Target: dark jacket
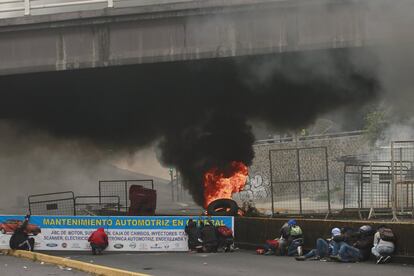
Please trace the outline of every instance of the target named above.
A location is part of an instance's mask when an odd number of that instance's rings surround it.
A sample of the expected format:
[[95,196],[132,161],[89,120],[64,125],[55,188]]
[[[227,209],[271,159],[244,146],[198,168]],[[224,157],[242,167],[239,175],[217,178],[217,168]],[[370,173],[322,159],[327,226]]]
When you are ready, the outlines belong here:
[[108,237],[104,230],[104,228],[99,228],[91,234],[88,240],[89,242],[99,246],[107,246],[108,244]]
[[289,227],[288,223],[285,223],[282,227],[280,231],[281,237],[286,240],[288,240],[288,239],[290,235],[290,225]]
[[352,246],[357,242],[359,233],[354,229],[350,227],[345,227],[341,229],[341,234],[343,241]]
[[361,234],[357,241],[354,243],[354,247],[360,250],[361,255],[362,257],[361,261],[365,261],[369,259],[371,254],[371,249],[373,246],[374,236],[372,235],[366,234],[368,235]]
[[218,241],[216,230],[216,229],[213,225],[207,224],[202,228],[201,233],[201,237],[204,243],[207,244],[216,244]]
[[185,232],[188,236],[188,240],[189,246],[194,246],[199,244],[198,238],[199,240],[200,236],[200,231],[195,222],[194,221],[190,221],[186,226],[185,228]]
[[26,231],[27,226],[29,222],[29,220],[30,219],[26,218],[21,226],[16,229],[12,235],[9,242],[9,245],[11,249],[18,249],[20,244],[29,239],[27,238],[29,237]]

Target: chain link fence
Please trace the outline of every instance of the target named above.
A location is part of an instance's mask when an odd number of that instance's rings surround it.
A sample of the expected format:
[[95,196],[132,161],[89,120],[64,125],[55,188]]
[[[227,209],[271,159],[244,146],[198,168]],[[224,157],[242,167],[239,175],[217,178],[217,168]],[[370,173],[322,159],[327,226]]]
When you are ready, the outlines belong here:
[[63,192],[40,194],[32,195],[28,196],[29,212],[32,215],[70,215],[68,216],[76,215],[75,202],[75,197],[72,191]]
[[398,220],[398,216],[404,216],[408,215],[413,216],[414,204],[413,200],[414,188],[414,141],[393,141],[389,147],[384,147],[370,151],[370,153],[359,157],[359,161],[350,163],[345,163],[344,168],[344,185],[343,206],[344,210],[349,209],[355,209],[359,212],[369,210],[368,218],[372,218],[378,216],[392,216],[393,220]]
[[272,214],[279,213],[294,213],[298,214],[309,213],[330,213],[329,173],[328,168],[328,156],[327,147],[304,147],[302,148],[278,149],[269,151],[271,191],[271,206]]
[[102,215],[119,214],[120,210],[120,200],[119,196],[75,196],[75,211],[77,215],[86,215],[84,216],[93,215],[93,216]]
[[120,201],[120,210],[126,213],[130,205],[129,196],[129,190],[132,185],[140,185],[146,188],[154,189],[154,181],[151,179],[146,179],[142,180],[103,180],[99,181],[99,197],[108,196],[115,196],[119,197]]

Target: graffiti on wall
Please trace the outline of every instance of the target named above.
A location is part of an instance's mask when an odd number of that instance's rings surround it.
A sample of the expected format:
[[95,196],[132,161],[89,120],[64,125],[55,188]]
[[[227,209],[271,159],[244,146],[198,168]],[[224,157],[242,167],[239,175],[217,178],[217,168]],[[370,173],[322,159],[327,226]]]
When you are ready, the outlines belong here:
[[237,194],[237,197],[242,201],[256,201],[265,199],[270,198],[271,194],[271,191],[269,182],[266,178],[259,174],[255,174],[257,175],[249,175],[247,181],[246,185],[243,191]]

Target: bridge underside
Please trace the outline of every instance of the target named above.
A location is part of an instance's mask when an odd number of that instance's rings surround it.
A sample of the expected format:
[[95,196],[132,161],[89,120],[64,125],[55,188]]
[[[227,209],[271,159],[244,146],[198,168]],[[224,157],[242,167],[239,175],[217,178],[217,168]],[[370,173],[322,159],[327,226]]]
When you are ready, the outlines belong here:
[[328,49],[363,46],[376,35],[371,32],[367,38],[365,19],[366,7],[355,2],[316,0],[311,3],[305,1],[249,1],[231,1],[225,5],[211,5],[212,1],[167,6],[159,10],[144,7],[62,14],[14,19],[0,21],[0,75],[33,72],[64,70],[122,65],[217,58],[289,52],[319,49]]

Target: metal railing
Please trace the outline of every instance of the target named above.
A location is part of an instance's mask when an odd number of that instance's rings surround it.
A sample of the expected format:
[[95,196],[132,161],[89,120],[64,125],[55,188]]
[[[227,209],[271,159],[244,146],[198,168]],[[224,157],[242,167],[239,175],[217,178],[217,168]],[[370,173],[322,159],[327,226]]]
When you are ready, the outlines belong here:
[[75,202],[75,197],[73,191],[66,191],[64,192],[49,193],[30,195],[28,198],[29,209],[29,213],[32,215],[76,215]]
[[315,135],[299,136],[295,136],[276,138],[257,140],[255,141],[255,145],[267,144],[278,143],[285,143],[297,141],[319,140],[325,140],[335,138],[341,138],[345,137],[358,136],[362,135],[366,133],[366,131],[360,130],[358,131],[341,132],[335,133],[331,133]]
[[134,179],[129,180],[100,180],[98,185],[99,185],[99,198],[110,196],[118,196],[120,199],[120,209],[127,211],[130,205],[129,194],[129,190],[132,185],[140,185],[146,188],[150,188],[150,189],[154,190],[154,181],[151,179],[140,179],[138,180]]
[[77,215],[100,215],[104,211],[112,211],[119,214],[121,210],[120,209],[121,205],[119,196],[75,196],[75,209]]
[[51,14],[74,11],[78,11],[109,8],[117,8],[139,6],[154,5],[174,3],[187,2],[194,1],[192,0],[76,0],[4,0],[0,0],[0,18],[9,18],[45,14]]

